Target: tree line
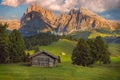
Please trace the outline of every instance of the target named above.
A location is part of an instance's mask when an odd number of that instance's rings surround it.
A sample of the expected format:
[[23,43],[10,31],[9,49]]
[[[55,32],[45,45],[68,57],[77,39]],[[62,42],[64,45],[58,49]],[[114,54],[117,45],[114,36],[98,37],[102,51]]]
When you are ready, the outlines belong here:
[[13,30],[9,35],[6,28],[8,27],[8,24],[7,23],[5,24],[0,23],[0,64],[5,63],[10,63],[23,62],[24,60],[24,63],[27,59],[28,54],[27,56],[25,53],[25,46],[24,41],[20,33],[16,30]]
[[47,33],[41,33],[36,35],[25,37],[24,39],[26,47],[28,50],[33,49],[37,46],[42,46],[51,44],[51,43],[59,40],[59,37],[53,34]]
[[111,62],[110,59],[110,54],[111,54],[108,50],[108,46],[106,42],[101,38],[103,37],[97,36],[99,37],[95,37],[97,38],[93,40],[88,39],[90,40],[79,39],[79,40],[76,46],[73,51],[72,56],[72,64],[78,65],[87,66],[91,65],[97,62],[99,62],[101,64],[109,64]]

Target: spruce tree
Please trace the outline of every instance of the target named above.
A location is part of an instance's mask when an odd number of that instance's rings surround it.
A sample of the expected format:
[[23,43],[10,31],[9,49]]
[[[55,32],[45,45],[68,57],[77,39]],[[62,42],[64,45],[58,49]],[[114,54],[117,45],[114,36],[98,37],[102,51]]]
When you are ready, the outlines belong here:
[[10,59],[9,56],[10,58],[9,51],[9,39],[6,28],[7,28],[8,24],[7,23],[5,24],[0,23],[0,63],[8,63]]
[[101,64],[102,63],[107,64],[105,63],[110,63],[110,52],[108,50],[108,46],[106,42],[102,39],[103,38],[99,36],[97,37],[96,38],[94,42],[96,49],[95,53],[96,51],[96,58],[100,63]]
[[92,63],[89,62],[91,62],[90,49],[89,45],[88,44],[84,39],[80,39],[78,42],[77,46],[74,48],[72,55],[72,63],[77,65],[88,66]]
[[97,60],[97,54],[95,45],[94,40],[88,39],[87,42],[89,44],[90,48],[90,52],[91,60],[91,64],[94,64]]
[[25,54],[25,46],[24,41],[21,35],[17,30],[13,30],[10,35],[9,37],[10,39],[11,45],[10,50],[11,48],[11,55],[10,59],[11,57],[11,62],[20,62],[26,60],[24,59],[26,55]]

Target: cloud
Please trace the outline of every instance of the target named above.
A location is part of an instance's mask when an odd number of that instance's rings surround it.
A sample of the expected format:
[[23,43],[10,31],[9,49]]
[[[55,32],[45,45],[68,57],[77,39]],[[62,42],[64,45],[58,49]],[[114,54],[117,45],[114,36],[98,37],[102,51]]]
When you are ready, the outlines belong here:
[[99,12],[98,13],[105,11],[109,9],[110,10],[119,9],[120,11],[120,7],[119,3],[120,5],[120,0],[3,0],[1,4],[4,5],[15,7],[16,7],[21,4],[27,4],[36,3],[42,6],[43,7],[53,10],[58,11],[64,11],[64,12],[68,11],[72,8],[75,8],[84,7],[95,12]]
[[119,3],[120,5],[120,0],[77,0],[77,7],[84,7],[95,12],[99,12],[98,13],[108,10],[119,9],[120,7]]
[[45,2],[39,4],[42,6],[48,8],[52,10],[59,11],[64,11],[65,12],[70,10],[70,9],[75,7],[75,5],[77,5],[76,1],[78,0],[49,0],[49,3],[48,0],[45,0]]
[[3,5],[12,6],[12,7],[16,7],[20,4],[19,0],[4,0],[0,3]]
[[21,4],[28,4],[38,1],[36,0],[2,0],[1,4],[4,5],[11,6],[12,7],[16,7],[20,5]]

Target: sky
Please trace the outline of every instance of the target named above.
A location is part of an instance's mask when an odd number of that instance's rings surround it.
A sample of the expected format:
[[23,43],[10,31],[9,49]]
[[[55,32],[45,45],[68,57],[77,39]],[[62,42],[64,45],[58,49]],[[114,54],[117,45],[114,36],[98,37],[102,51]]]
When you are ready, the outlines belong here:
[[94,12],[107,19],[112,20],[120,21],[120,0],[0,0],[0,19],[19,19],[21,18],[23,14],[26,10],[29,5],[33,3],[36,3],[44,8],[49,9],[56,12],[68,12],[72,9],[74,8],[79,9],[81,7],[83,7]]

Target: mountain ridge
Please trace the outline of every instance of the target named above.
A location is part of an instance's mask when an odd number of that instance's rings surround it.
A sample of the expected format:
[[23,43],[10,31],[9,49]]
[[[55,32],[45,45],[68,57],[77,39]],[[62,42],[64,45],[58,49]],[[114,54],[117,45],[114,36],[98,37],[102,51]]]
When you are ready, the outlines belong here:
[[71,9],[69,13],[70,14],[62,13],[58,16],[57,16],[51,11],[47,9],[43,8],[40,6],[34,3],[35,4],[30,5],[24,13],[20,21],[20,27],[16,28],[24,35],[24,34],[26,35],[30,35],[37,34],[41,32],[46,32],[44,33],[48,32],[53,33],[59,35],[67,35],[73,33],[77,31],[87,31],[95,29],[102,29],[113,30],[120,29],[120,23],[114,22],[116,21],[107,20],[95,13],[82,7],[79,9]]
[[18,20],[0,20],[1,23],[3,24],[7,23],[8,25],[7,29],[10,30],[14,30],[15,29],[19,30],[20,26],[20,21]]

